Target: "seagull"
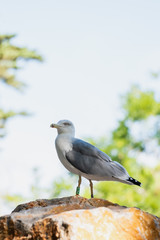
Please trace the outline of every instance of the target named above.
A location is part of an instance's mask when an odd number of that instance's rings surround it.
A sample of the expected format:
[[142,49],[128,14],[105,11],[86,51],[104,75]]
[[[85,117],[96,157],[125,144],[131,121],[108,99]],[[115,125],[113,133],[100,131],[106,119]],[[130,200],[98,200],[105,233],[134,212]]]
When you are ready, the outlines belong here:
[[68,171],[79,176],[78,185],[76,189],[76,195],[80,195],[81,176],[89,180],[90,184],[91,198],[94,198],[93,191],[93,185],[92,180],[99,181],[116,181],[131,185],[136,185],[141,186],[141,183],[135,179],[129,176],[129,175],[125,168],[119,163],[115,161],[112,161],[110,157],[105,153],[101,151],[96,147],[85,141],[75,138],[75,128],[72,122],[68,120],[61,120],[56,124],[53,123],[49,126],[57,129],[58,133],[57,138],[56,136],[55,144],[58,156],[61,162]]

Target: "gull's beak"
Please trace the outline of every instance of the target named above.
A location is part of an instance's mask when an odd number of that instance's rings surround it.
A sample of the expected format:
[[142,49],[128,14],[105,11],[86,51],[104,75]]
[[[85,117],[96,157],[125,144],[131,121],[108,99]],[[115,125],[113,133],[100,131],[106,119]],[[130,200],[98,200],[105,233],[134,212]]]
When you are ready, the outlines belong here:
[[49,126],[52,128],[58,128],[60,126],[57,124],[53,124],[53,123]]

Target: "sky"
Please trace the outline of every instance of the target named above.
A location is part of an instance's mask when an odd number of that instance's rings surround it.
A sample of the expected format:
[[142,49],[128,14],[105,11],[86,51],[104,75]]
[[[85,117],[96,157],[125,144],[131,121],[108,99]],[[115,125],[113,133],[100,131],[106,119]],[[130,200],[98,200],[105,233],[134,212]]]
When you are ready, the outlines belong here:
[[[14,44],[36,50],[44,59],[44,63],[31,62],[24,64],[24,68],[17,73],[17,77],[28,85],[23,94],[0,84],[0,97],[1,105],[7,110],[13,109],[18,111],[27,110],[32,116],[15,118],[7,123],[7,136],[1,142],[0,159],[1,163],[0,174],[0,195],[7,193],[19,194],[27,196],[34,178],[32,168],[38,167],[41,177],[41,184],[45,187],[50,186],[51,182],[60,176],[64,176],[67,172],[58,160],[54,144],[57,132],[49,127],[51,123],[64,119],[69,119],[75,124],[77,137],[84,139],[88,137],[97,138],[103,136],[107,137],[109,133],[116,125],[117,120],[121,117],[120,107],[121,103],[120,97],[124,95],[133,84],[138,84],[144,89],[157,89],[157,83],[151,79],[151,71],[159,71],[160,65],[160,33],[159,29],[160,17],[159,11],[160,7],[160,1],[156,0],[116,0],[82,1],[65,0],[57,1],[53,0],[37,1],[6,0],[1,2],[0,15],[0,34],[11,34],[16,33],[17,37],[13,40]],[[0,209],[0,213],[6,212]]]

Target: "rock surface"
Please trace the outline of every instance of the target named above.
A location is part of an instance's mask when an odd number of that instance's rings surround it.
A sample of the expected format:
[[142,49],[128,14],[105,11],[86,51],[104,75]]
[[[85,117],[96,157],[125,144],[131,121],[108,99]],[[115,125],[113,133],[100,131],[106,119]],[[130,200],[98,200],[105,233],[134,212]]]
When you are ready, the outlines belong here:
[[72,197],[67,197],[58,199],[46,200],[38,200],[17,206],[15,210],[9,215],[4,216],[0,218],[0,240],[28,240],[56,239],[71,240],[114,240],[160,240],[160,219],[157,217],[136,208],[131,208],[123,207],[105,200],[99,199],[88,199],[77,196]]

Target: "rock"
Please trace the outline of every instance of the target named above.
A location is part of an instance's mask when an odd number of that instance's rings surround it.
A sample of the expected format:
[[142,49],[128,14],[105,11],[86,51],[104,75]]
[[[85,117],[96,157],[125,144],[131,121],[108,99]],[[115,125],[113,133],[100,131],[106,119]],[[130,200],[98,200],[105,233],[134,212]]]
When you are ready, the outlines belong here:
[[34,240],[50,239],[77,240],[122,240],[160,240],[160,219],[155,216],[136,208],[129,208],[117,205],[105,200],[99,199],[88,199],[77,196],[67,197],[58,199],[46,200],[38,200],[17,206],[13,212],[9,215],[3,216],[0,219],[0,240],[27,240],[25,239]]

